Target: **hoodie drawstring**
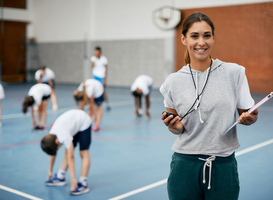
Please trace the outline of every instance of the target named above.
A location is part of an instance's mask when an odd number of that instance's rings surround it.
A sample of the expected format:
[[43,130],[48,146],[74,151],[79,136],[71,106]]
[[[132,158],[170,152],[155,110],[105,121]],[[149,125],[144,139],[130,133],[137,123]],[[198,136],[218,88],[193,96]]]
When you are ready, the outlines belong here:
[[206,181],[205,177],[206,167],[209,167],[209,176],[208,189],[211,189],[211,177],[212,165],[212,161],[213,161],[217,158],[214,156],[212,156],[206,159],[200,158],[198,159],[205,161],[203,169],[203,182],[205,185]]
[[[211,59],[211,64],[208,71],[207,72],[205,81],[202,88],[201,92],[198,95],[198,75],[196,71],[196,77],[197,85],[196,85],[190,64],[188,64],[190,71],[192,79],[196,93],[196,98],[192,105],[186,113],[181,117],[180,121],[184,119],[187,115],[193,112],[198,109],[199,105],[200,106],[202,95],[207,84],[211,70],[213,61]],[[204,123],[201,116],[201,111],[199,108],[199,119],[201,123]],[[196,104],[197,102],[197,106]]]
[[[196,93],[197,103],[195,107],[195,111],[196,110],[198,109],[199,113],[199,117],[200,123],[202,123],[203,125],[204,121],[202,119],[201,111],[200,107],[202,95],[201,93],[198,98],[198,74],[196,71],[196,88],[195,86]],[[209,71],[207,71],[205,80],[202,87],[201,91],[203,91],[207,81],[209,73]]]

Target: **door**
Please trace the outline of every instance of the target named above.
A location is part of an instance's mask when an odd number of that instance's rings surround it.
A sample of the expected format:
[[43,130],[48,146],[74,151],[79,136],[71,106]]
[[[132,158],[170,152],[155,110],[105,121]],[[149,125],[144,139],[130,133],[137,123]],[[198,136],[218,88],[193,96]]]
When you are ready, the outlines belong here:
[[20,82],[24,81],[25,77],[26,57],[26,47],[25,43],[26,33],[26,23],[24,22],[6,21],[2,21],[3,25],[0,21],[0,37],[1,35],[0,44],[0,58],[2,66],[1,73],[2,71],[2,82]]

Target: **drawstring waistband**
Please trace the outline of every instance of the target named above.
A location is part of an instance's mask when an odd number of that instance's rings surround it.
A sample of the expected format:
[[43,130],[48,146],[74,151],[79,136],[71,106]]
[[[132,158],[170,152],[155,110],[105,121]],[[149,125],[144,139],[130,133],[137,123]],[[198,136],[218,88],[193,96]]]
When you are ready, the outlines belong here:
[[206,181],[205,177],[206,167],[209,167],[209,176],[208,189],[211,189],[211,177],[212,165],[212,161],[213,161],[217,158],[214,156],[212,156],[206,159],[200,158],[198,159],[205,161],[203,169],[203,182],[205,185]]

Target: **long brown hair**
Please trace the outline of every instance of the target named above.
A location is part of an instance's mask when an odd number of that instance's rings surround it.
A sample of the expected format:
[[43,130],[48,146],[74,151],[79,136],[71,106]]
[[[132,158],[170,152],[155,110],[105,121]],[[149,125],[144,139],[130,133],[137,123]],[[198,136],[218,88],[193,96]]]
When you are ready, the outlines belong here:
[[[195,12],[188,16],[184,21],[182,27],[182,33],[186,38],[186,35],[189,29],[192,25],[193,23],[198,22],[204,21],[208,23],[212,30],[212,34],[214,37],[214,30],[215,30],[213,22],[212,22],[208,16],[204,14],[199,12]],[[186,65],[190,63],[190,58],[189,53],[187,48],[186,47],[185,56],[185,60],[184,60]]]
[[27,110],[28,106],[32,106],[34,103],[35,102],[33,97],[31,96],[26,96],[24,101],[23,104],[23,109],[22,110],[24,114],[28,111]]

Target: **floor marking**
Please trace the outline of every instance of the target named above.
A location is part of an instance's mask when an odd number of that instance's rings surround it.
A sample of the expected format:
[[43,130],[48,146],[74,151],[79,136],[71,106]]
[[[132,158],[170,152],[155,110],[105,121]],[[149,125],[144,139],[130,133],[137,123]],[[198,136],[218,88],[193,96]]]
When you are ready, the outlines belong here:
[[237,157],[241,155],[245,154],[251,151],[253,151],[260,148],[273,143],[273,139],[272,139],[270,140],[269,140],[259,144],[253,146],[240,151],[235,153],[236,158]]
[[125,198],[133,195],[144,191],[147,190],[148,190],[161,185],[167,183],[167,179],[165,179],[160,181],[159,181],[155,183],[149,185],[138,189],[132,191],[116,197],[109,199],[110,200],[118,200],[123,199]]
[[[162,180],[157,182],[143,187],[132,191],[115,197],[107,200],[120,200],[125,198],[150,189],[164,184],[167,183],[167,179]],[[237,157],[239,156],[255,150],[265,146],[273,143],[273,139],[266,141],[248,148],[245,149],[235,153],[235,157]]]
[[26,145],[38,143],[40,143],[41,140],[35,140],[31,141],[23,142],[12,144],[1,146],[0,145],[0,150],[3,149],[5,149],[15,147]]
[[[116,137],[118,138],[112,137],[103,137],[97,136],[93,134],[92,137],[92,139],[96,140],[111,141],[176,141],[174,140],[178,137],[173,136],[175,137],[168,137],[156,138],[150,137],[152,138],[126,138]],[[1,150],[1,146],[0,148]]]
[[41,199],[28,194],[21,192],[17,190],[15,190],[11,188],[1,185],[0,184],[0,189],[2,189],[12,193],[16,194],[20,196],[22,196],[29,199],[34,200],[43,200]]
[[[124,138],[118,137],[120,138],[110,137],[102,137],[94,135],[97,133],[93,132],[93,136],[92,136],[94,140],[98,140],[115,141],[158,141],[175,140],[176,137],[172,137],[156,138]],[[107,131],[125,128],[128,127],[138,126],[144,124],[156,122],[160,120],[161,119],[151,119],[153,120],[149,120],[132,123],[118,126],[109,127],[107,128],[103,128],[102,131]],[[5,146],[0,146],[0,150],[10,148],[27,145],[31,144],[40,143],[40,140],[33,140],[31,141],[21,142],[13,144],[3,145]],[[49,130],[45,129],[47,130],[41,130],[48,132]]]
[[[30,112],[29,112],[25,114],[21,113],[12,114],[2,115],[1,119],[10,119],[26,117],[31,117]],[[130,105],[134,103],[131,101],[121,101],[119,102],[115,102],[110,104],[112,108],[113,107],[117,107],[126,105]],[[59,112],[63,112],[71,109],[75,109],[77,108],[75,104],[75,107],[60,108],[56,111],[51,110],[47,110],[47,114],[57,113]]]
[[144,121],[135,122],[128,124],[126,124],[115,126],[103,128],[102,127],[101,131],[110,131],[123,128],[131,127],[140,125],[149,123],[154,122],[160,121],[162,119],[158,118],[154,118],[156,119],[148,119]]

